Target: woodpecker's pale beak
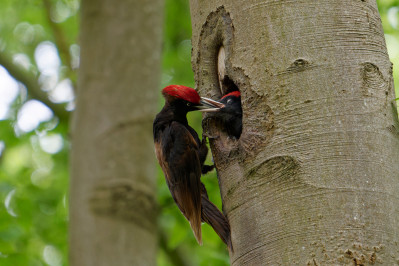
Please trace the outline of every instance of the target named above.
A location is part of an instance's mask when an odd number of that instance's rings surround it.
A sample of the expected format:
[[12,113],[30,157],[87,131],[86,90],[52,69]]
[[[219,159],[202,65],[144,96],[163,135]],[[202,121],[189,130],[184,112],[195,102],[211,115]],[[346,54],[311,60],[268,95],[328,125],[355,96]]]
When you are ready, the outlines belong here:
[[219,102],[205,97],[201,97],[200,105],[198,107],[197,105],[198,111],[205,112],[216,112],[220,110],[218,109],[225,107],[225,105]]

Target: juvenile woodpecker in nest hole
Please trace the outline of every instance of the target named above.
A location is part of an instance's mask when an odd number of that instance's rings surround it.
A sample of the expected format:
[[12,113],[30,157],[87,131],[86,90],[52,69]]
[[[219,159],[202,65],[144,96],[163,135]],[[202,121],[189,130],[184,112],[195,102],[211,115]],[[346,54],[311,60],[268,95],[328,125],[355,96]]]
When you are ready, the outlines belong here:
[[[207,116],[203,123],[208,120],[211,119],[217,122],[219,125],[220,130],[224,131],[227,135],[236,138],[234,139],[239,139],[241,135],[242,131],[242,117],[241,96],[239,91],[233,91],[223,96],[218,102],[224,105],[216,111],[209,114]],[[210,136],[208,138],[216,138]]]

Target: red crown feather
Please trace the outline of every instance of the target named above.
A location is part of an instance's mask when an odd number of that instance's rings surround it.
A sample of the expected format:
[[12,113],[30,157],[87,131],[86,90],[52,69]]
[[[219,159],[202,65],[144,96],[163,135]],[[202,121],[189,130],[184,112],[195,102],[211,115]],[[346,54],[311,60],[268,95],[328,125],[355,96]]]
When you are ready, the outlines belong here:
[[240,92],[238,91],[234,91],[232,92],[227,94],[222,97],[221,99],[225,98],[229,96],[240,97]]
[[198,93],[192,88],[180,85],[169,85],[162,90],[162,93],[165,94],[181,99],[188,101],[195,104],[199,104],[200,102],[200,97]]

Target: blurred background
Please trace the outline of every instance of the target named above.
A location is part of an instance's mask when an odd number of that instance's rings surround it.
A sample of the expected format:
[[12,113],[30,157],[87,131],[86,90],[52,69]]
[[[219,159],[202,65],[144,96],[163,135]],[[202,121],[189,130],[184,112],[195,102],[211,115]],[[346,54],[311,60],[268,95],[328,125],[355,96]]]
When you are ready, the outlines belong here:
[[[79,46],[78,41],[80,0],[2,0],[0,6],[0,265],[68,265],[68,194],[69,182],[68,155],[70,147],[68,136],[69,119],[74,108],[74,93],[76,89],[77,73],[79,66]],[[160,230],[166,234],[168,241],[162,245],[158,253],[158,265],[171,265],[169,252],[176,249],[190,256],[193,265],[229,265],[228,251],[218,237],[208,225],[203,225],[204,247],[199,247],[195,240],[188,224],[176,207],[165,184],[162,172],[158,170],[158,198],[161,209],[159,220]],[[194,81],[191,66],[191,30],[189,6],[188,0],[165,0],[165,6],[162,75],[159,90],[169,84],[181,84],[193,87]],[[398,98],[399,66],[399,4],[397,0],[379,0],[378,5],[382,20],[389,56],[394,65],[394,79]],[[216,175],[214,171],[203,178],[212,201],[221,207],[220,197]],[[201,113],[189,113],[190,124],[199,131],[201,127]],[[160,94],[159,109],[164,104]]]

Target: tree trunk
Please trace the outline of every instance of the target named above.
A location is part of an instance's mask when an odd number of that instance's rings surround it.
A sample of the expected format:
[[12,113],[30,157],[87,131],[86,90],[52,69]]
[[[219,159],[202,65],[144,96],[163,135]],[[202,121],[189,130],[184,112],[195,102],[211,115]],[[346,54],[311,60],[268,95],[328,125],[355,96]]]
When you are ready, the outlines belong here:
[[[218,98],[225,92],[237,88],[241,90],[243,109],[243,132],[239,140],[230,139],[215,125],[207,125],[205,129],[210,136],[217,136],[210,143],[218,173],[225,213],[231,224],[234,252],[230,253],[231,265],[358,265],[379,263],[383,265],[393,265],[399,263],[399,127],[395,105],[391,63],[388,57],[378,10],[374,0],[350,1],[237,1],[191,0],[193,56],[192,60],[197,86],[202,96]],[[218,77],[218,54],[223,45],[225,57],[219,65],[224,65],[225,81],[220,89]]]
[[122,1],[104,0],[82,0],[81,41],[81,60],[76,109],[72,131],[70,214],[70,264],[78,266],[103,265],[156,265],[157,240],[155,180],[156,173],[152,134],[152,122],[158,107],[157,103],[160,72],[160,57],[163,4],[161,0]]

